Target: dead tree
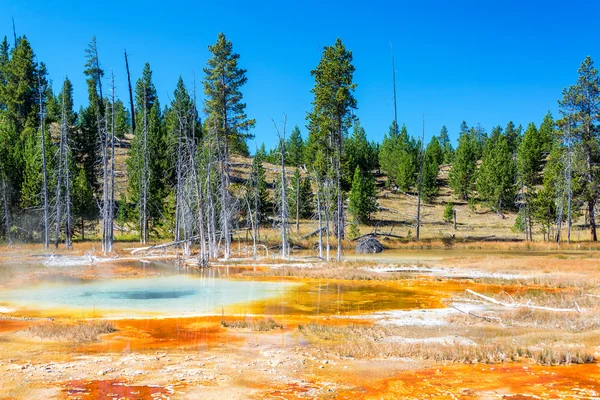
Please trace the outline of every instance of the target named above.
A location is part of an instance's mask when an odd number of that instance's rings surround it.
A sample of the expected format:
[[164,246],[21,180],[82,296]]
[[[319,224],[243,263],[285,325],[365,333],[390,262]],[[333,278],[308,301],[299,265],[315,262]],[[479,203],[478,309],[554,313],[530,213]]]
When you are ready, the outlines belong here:
[[41,141],[42,168],[43,184],[43,218],[44,240],[44,247],[49,248],[49,220],[48,213],[49,215],[48,196],[48,181],[47,172],[46,155],[45,134],[44,111],[44,98],[40,75],[38,73],[38,84],[39,106],[40,123]]
[[57,248],[60,240],[60,230],[62,219],[62,199],[63,173],[64,145],[66,129],[65,96],[64,86],[63,88],[62,101],[62,108],[59,143],[58,156],[58,165],[56,189],[55,221],[55,248]]
[[0,163],[1,186],[2,192],[3,214],[3,220],[4,222],[8,245],[12,245],[12,238],[10,228],[10,212],[8,204],[6,184],[6,178],[4,168]]
[[[135,110],[133,98],[131,80],[129,67],[128,62],[128,56],[126,51],[125,49],[124,53],[126,68],[128,83],[129,96],[130,100],[131,119],[132,129],[132,133],[136,133],[136,125]],[[144,97],[146,97],[145,94]]]
[[281,222],[282,248],[282,255],[285,260],[289,257],[289,247],[287,235],[287,221],[288,217],[287,204],[287,197],[286,190],[287,186],[285,168],[285,142],[287,117],[284,113],[283,128],[283,134],[281,134],[275,121],[272,119],[279,140],[280,148],[281,172],[281,208],[280,212]]
[[138,193],[138,206],[140,239],[140,243],[144,244],[148,241],[147,225],[147,207],[149,174],[148,165],[147,139],[148,137],[148,116],[146,91],[144,87],[143,120],[143,126],[141,134],[136,138],[138,142],[138,152],[137,156],[138,160]]
[[114,222],[115,200],[115,116],[116,118],[115,109],[115,87],[114,74],[111,70],[111,128],[110,137],[111,155],[110,178],[110,194],[109,203],[110,207],[108,211],[109,220],[108,229],[109,244],[108,247],[111,253],[113,249],[114,235]]
[[421,212],[421,203],[422,181],[424,164],[425,160],[424,145],[424,132],[425,128],[424,116],[423,114],[422,125],[421,147],[420,150],[420,161],[418,183],[417,211],[416,240],[419,241],[420,239]]
[[313,169],[313,173],[316,186],[317,204],[318,229],[319,238],[318,245],[319,257],[323,259],[323,230],[322,221],[321,198],[321,189],[320,180],[317,173],[316,169]]

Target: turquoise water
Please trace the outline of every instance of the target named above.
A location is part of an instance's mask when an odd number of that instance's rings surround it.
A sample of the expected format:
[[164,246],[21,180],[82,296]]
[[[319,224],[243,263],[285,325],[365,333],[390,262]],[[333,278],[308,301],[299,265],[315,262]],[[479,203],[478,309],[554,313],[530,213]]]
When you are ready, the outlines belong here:
[[137,314],[162,315],[195,315],[219,312],[221,308],[233,304],[280,296],[284,290],[295,284],[275,282],[237,281],[219,278],[211,278],[188,275],[175,275],[140,279],[107,280],[88,283],[67,282],[59,283],[45,283],[29,287],[0,291],[0,303],[17,308],[40,310],[63,310],[80,311],[87,316],[91,310],[104,314],[123,314],[127,311]]

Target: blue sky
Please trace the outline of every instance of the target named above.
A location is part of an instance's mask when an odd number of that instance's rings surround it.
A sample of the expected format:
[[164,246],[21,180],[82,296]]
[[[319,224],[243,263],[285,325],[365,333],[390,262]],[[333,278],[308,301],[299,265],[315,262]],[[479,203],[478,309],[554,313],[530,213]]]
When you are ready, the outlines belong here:
[[120,1],[106,0],[100,3],[84,1],[4,0],[0,3],[0,34],[12,37],[12,16],[15,20],[17,33],[28,35],[39,60],[46,62],[56,89],[67,74],[74,84],[76,103],[85,104],[84,50],[92,35],[97,36],[101,64],[108,75],[113,69],[117,84],[117,95],[127,101],[127,92],[123,50],[129,53],[133,80],[137,79],[145,62],[151,63],[162,106],[170,99],[180,74],[191,88],[195,71],[198,88],[209,53],[206,46],[215,42],[218,32],[224,31],[241,57],[240,65],[248,70],[248,82],[243,90],[249,116],[257,119],[255,144],[274,145],[276,135],[270,118],[280,122],[285,111],[290,129],[297,124],[306,138],[305,117],[310,108],[313,81],[310,72],[318,63],[321,49],[339,37],[354,52],[357,114],[370,139],[380,141],[393,119],[393,105],[390,46],[392,41],[395,55],[399,122],[406,124],[411,134],[419,136],[424,113],[426,138],[438,133],[445,124],[454,139],[462,119],[470,125],[481,123],[489,132],[493,126],[513,120],[516,124],[539,123],[549,109],[555,114],[562,89],[575,81],[579,64],[588,54],[600,63],[600,42],[597,29],[600,1],[367,1],[194,1],[186,2]]

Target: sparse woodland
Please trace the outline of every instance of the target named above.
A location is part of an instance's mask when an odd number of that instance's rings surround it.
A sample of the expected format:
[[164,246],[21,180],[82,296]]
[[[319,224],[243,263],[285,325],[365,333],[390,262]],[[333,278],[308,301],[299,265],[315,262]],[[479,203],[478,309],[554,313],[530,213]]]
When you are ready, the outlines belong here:
[[[254,119],[246,113],[243,91],[247,79],[243,59],[223,33],[218,35],[216,42],[208,47],[210,57],[200,76],[189,83],[180,78],[168,99],[159,100],[149,63],[141,67],[141,77],[117,95],[113,75],[107,75],[94,37],[82,54],[88,91],[88,104],[75,110],[72,84],[67,76],[59,86],[51,87],[47,66],[38,60],[26,36],[16,37],[13,44],[5,37],[0,46],[0,204],[2,224],[0,232],[5,241],[40,241],[46,246],[71,246],[74,240],[100,238],[103,252],[111,253],[116,230],[128,228],[143,243],[164,239],[178,244],[186,256],[198,249],[200,263],[232,255],[232,239],[242,231],[256,258],[263,228],[279,230],[281,257],[288,257],[292,239],[300,237],[300,220],[314,220],[318,257],[341,260],[344,239],[360,236],[359,225],[377,225],[378,200],[375,176],[389,189],[415,199],[410,215],[419,241],[422,205],[434,201],[440,195],[440,167],[449,169],[447,180],[456,201],[487,208],[503,219],[505,213],[517,213],[515,228],[528,241],[541,233],[544,240],[570,241],[574,221],[583,220],[592,241],[597,241],[596,224],[600,178],[600,78],[591,58],[584,59],[570,86],[559,95],[559,116],[547,114],[542,121],[522,127],[510,122],[490,129],[464,122],[458,128],[458,145],[454,149],[447,126],[425,143],[425,115],[422,132],[409,132],[394,119],[381,143],[370,142],[359,120],[360,110],[355,91],[353,56],[340,39],[323,49],[319,63],[309,72],[314,79],[313,100],[307,107],[306,121],[288,122],[284,115],[273,116],[273,132],[279,139],[276,147],[268,150],[264,144],[256,150],[249,173],[241,176],[232,168],[232,156],[250,156],[247,140],[253,138]],[[130,65],[126,52],[122,64],[111,68],[128,77],[138,66]],[[440,223],[456,223],[456,211],[450,202]],[[278,167],[276,178],[267,180],[266,163]],[[116,190],[115,178],[125,174],[126,190]],[[128,149],[124,163],[117,160],[116,149]],[[116,165],[126,165],[126,171],[119,171]]]

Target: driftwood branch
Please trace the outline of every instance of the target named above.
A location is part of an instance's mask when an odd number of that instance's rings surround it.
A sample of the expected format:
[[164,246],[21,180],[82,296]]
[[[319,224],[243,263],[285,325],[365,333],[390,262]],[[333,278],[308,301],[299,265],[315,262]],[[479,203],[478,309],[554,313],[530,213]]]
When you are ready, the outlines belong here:
[[481,315],[475,313],[462,310],[452,305],[450,307],[462,313],[478,318],[483,319],[489,322],[495,322],[502,323],[501,319],[496,317],[485,316]]
[[577,308],[558,308],[539,306],[532,305],[528,304],[514,303],[505,303],[479,293],[469,289],[466,289],[466,292],[481,299],[494,304],[509,308],[524,308],[556,312],[577,312],[581,313],[581,309],[577,306]]
[[193,236],[188,239],[170,242],[162,244],[149,246],[147,247],[136,248],[131,251],[131,254],[135,254],[139,252],[153,250],[161,249],[179,245],[185,243],[194,241],[199,239],[199,236]]
[[383,237],[389,237],[393,238],[402,239],[402,237],[398,235],[385,233],[369,233],[360,236],[356,238],[352,239],[352,241],[357,241],[363,238],[368,237],[380,236]]
[[323,227],[321,228],[316,230],[312,232],[301,237],[300,238],[301,240],[309,238],[318,234],[320,233],[318,232],[325,232],[327,231],[327,227]]

